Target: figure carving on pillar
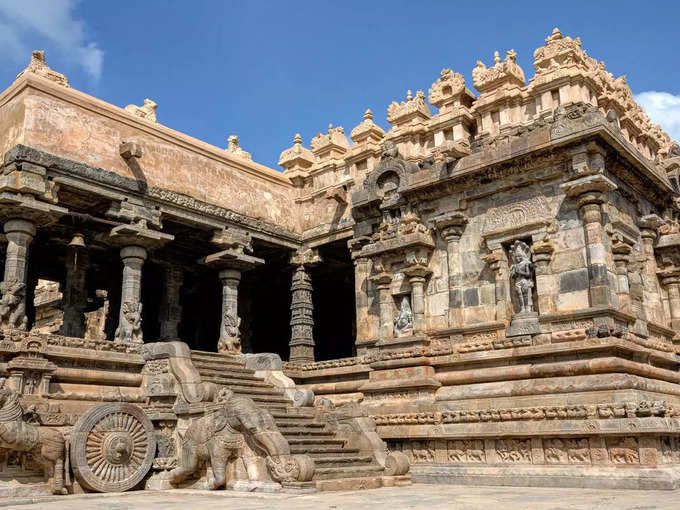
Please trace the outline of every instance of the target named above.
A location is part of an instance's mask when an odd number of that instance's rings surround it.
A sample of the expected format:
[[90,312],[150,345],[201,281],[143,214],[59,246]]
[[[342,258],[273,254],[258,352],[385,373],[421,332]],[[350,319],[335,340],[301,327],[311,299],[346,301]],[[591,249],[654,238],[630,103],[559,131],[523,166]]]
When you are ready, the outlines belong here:
[[127,301],[122,304],[121,311],[121,321],[115,333],[115,341],[122,342],[143,343],[141,326],[142,318],[142,303],[138,303]]
[[241,319],[229,309],[226,309],[223,316],[222,327],[223,328],[218,343],[218,352],[225,353],[241,353],[241,347],[240,329]]
[[15,279],[0,283],[0,289],[2,293],[2,298],[0,298],[0,327],[18,329],[23,330],[27,330],[27,318],[25,312],[25,301],[26,285],[22,282]]
[[514,285],[517,292],[520,308],[520,313],[533,313],[532,290],[534,286],[533,277],[533,264],[531,261],[531,254],[529,246],[525,243],[521,241],[515,241],[510,250],[513,262],[510,268],[510,276],[515,279]]
[[403,296],[401,301],[399,313],[394,320],[394,337],[401,336],[412,333],[413,329],[413,315],[408,296]]

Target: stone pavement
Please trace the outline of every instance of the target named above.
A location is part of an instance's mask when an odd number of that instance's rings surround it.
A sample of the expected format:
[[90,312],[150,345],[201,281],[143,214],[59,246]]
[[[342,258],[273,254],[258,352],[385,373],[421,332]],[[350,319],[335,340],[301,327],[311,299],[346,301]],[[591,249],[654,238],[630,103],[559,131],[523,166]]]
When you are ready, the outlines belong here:
[[285,510],[294,508],[298,510],[364,509],[379,510],[425,509],[486,510],[496,509],[511,510],[539,509],[548,510],[608,509],[627,510],[680,509],[680,491],[655,491],[547,488],[499,487],[470,487],[416,484],[410,487],[386,488],[353,492],[327,492],[304,495],[198,491],[180,490],[169,492],[131,492],[120,494],[104,494],[60,497],[26,500],[21,505],[0,500],[2,509],[35,510],[212,510],[226,509],[233,510]]

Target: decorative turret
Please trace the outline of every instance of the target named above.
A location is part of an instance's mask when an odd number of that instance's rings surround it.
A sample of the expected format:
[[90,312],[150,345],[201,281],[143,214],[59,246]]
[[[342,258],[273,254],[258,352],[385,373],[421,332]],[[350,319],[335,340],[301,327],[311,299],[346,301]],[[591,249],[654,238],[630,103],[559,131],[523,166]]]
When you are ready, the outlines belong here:
[[517,54],[513,49],[507,51],[505,60],[501,61],[499,53],[494,52],[494,66],[488,68],[480,60],[472,73],[474,86],[481,94],[474,104],[473,111],[477,119],[477,130],[479,134],[497,135],[503,128],[520,124],[524,118],[521,109],[523,99],[522,95],[525,82],[524,73],[516,62]]
[[226,150],[230,153],[237,156],[248,160],[252,160],[252,157],[250,153],[243,150],[239,145],[239,137],[236,135],[230,135],[228,138],[228,146]]
[[464,78],[460,73],[456,73],[449,69],[442,69],[440,76],[429,90],[428,100],[434,106],[440,109],[440,113],[444,113],[458,106],[470,107],[475,98],[474,94],[470,90],[466,88]]
[[330,123],[327,134],[318,133],[311,141],[312,152],[321,160],[341,157],[350,147],[349,143],[344,133],[343,127],[339,126],[335,128]]
[[373,115],[371,110],[367,109],[363,117],[364,120],[352,130],[350,137],[355,144],[359,144],[368,141],[376,142],[378,143],[382,141],[385,136],[384,130],[379,126],[373,122]]
[[[454,72],[450,69],[443,69],[438,79],[432,85],[429,91],[429,102],[439,108],[439,113],[430,120],[430,127],[434,132],[434,146],[444,150],[443,144],[447,141],[448,146],[455,142],[456,148],[451,155],[458,158],[465,154],[469,154],[470,148],[470,128],[475,122],[470,112],[475,96],[465,85],[465,81],[462,75]],[[446,147],[445,152],[451,152]]]
[[284,174],[290,178],[294,185],[302,185],[305,177],[307,177],[309,169],[315,162],[315,156],[310,150],[302,146],[302,138],[299,133],[294,136],[294,145],[290,148],[283,151],[280,156],[278,164],[284,168]]
[[401,103],[393,102],[388,106],[388,115],[387,119],[392,125],[396,127],[405,123],[409,122],[414,119],[427,120],[432,116],[429,108],[425,101],[425,95],[422,90],[418,90],[414,98],[410,89],[407,93],[406,101]]
[[517,53],[512,49],[507,51],[505,60],[501,61],[498,51],[494,52],[494,66],[487,68],[483,62],[478,61],[476,66],[472,73],[474,87],[482,94],[488,93],[500,88],[522,87],[525,83],[525,78],[522,70],[516,62]]
[[38,75],[65,87],[70,87],[68,80],[66,76],[53,70],[46,65],[45,52],[41,50],[34,50],[29,64],[26,69],[17,75],[17,79],[26,73],[30,73]]

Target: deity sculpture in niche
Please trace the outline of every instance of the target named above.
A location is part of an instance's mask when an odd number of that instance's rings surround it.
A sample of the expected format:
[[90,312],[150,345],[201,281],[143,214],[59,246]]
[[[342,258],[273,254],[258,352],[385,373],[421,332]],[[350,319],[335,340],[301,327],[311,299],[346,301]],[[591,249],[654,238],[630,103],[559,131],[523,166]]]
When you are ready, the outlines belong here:
[[397,337],[412,333],[413,325],[413,314],[408,296],[403,296],[400,305],[400,310],[394,321],[394,336]]
[[533,277],[533,264],[531,261],[531,254],[529,246],[524,242],[516,240],[511,247],[510,251],[513,263],[510,267],[510,275],[514,280],[514,286],[517,292],[520,309],[519,313],[524,314],[529,314],[533,312],[532,291],[534,286]]

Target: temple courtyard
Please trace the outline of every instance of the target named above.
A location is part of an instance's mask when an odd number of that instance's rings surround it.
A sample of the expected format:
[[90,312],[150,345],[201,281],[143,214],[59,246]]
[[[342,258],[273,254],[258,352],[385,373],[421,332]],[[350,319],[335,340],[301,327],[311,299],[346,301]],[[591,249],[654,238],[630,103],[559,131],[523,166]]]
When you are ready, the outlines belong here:
[[201,510],[227,508],[231,510],[247,510],[279,508],[284,509],[294,508],[298,510],[359,509],[370,507],[374,510],[383,509],[449,509],[464,510],[501,508],[505,510],[518,509],[548,509],[552,510],[599,509],[616,508],[620,510],[677,509],[680,505],[677,491],[562,488],[534,487],[474,487],[415,484],[409,487],[398,487],[346,492],[342,491],[307,494],[292,494],[242,493],[231,491],[198,491],[178,490],[170,492],[137,491],[120,494],[97,494],[17,500],[5,506],[5,502],[0,502],[0,507],[27,510],[82,510],[87,509],[108,510],[182,510],[186,509]]

